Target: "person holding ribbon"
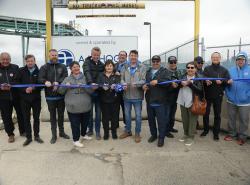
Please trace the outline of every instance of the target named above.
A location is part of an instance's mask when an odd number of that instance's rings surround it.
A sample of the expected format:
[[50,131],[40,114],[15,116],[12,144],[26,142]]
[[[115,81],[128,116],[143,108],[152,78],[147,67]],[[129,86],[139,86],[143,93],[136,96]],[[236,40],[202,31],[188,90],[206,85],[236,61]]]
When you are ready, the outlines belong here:
[[199,96],[201,100],[202,96],[202,83],[204,82],[197,80],[191,80],[200,76],[197,73],[197,69],[194,62],[190,62],[186,64],[186,74],[180,79],[186,79],[180,83],[180,88],[177,100],[177,104],[180,104],[182,122],[183,122],[184,135],[183,137],[179,139],[179,141],[184,142],[186,146],[189,146],[193,144],[194,140],[194,138],[198,116],[192,113],[191,111],[191,107],[193,103],[193,100],[194,94]]
[[10,54],[6,52],[2,52],[0,55],[0,86],[1,84],[0,91],[0,105],[1,115],[4,125],[5,130],[9,137],[8,142],[12,144],[15,140],[14,136],[14,124],[12,118],[13,107],[14,107],[17,115],[18,124],[20,136],[25,136],[25,126],[23,117],[20,104],[20,97],[18,91],[19,90],[15,88],[11,88],[11,84],[12,85],[16,83],[16,76],[18,72],[19,67],[16,65],[11,63],[11,58]]
[[113,139],[117,139],[117,129],[119,121],[119,105],[120,107],[119,101],[119,97],[118,92],[116,87],[120,82],[120,75],[116,75],[114,72],[114,68],[115,66],[112,60],[107,60],[105,63],[104,68],[104,72],[100,74],[97,81],[100,86],[100,98],[101,102],[102,120],[104,132],[104,136],[103,139],[108,141],[109,137],[109,122],[111,122],[111,129],[112,137]]
[[57,92],[58,88],[58,85],[63,82],[63,81],[68,75],[67,69],[65,65],[58,62],[58,53],[56,49],[51,49],[49,52],[49,61],[40,68],[39,77],[39,82],[43,84],[45,84],[45,96],[48,107],[50,114],[51,129],[52,135],[50,142],[52,144],[56,143],[57,137],[57,124],[56,111],[58,115],[58,118],[59,136],[65,139],[70,139],[70,138],[64,131],[64,115],[65,107],[64,96],[63,96]]
[[141,141],[140,133],[141,131],[141,122],[142,118],[141,116],[142,106],[142,102],[144,97],[144,93],[142,87],[145,83],[146,67],[138,61],[138,51],[136,50],[131,50],[129,54],[129,59],[128,64],[125,64],[124,69],[121,74],[121,83],[124,84],[124,90],[123,94],[125,110],[125,115],[126,121],[125,130],[123,134],[121,134],[119,138],[122,139],[132,136],[131,129],[131,116],[132,106],[134,107],[135,113],[136,126],[135,127],[135,142],[138,143]]
[[[170,80],[170,73],[165,68],[161,66],[161,60],[160,56],[156,55],[152,57],[152,68],[149,69],[146,74],[146,83],[147,84],[143,85],[143,89],[146,93],[145,96],[147,104],[147,110],[148,120],[151,136],[148,140],[149,144],[150,143],[154,142],[158,137],[158,142],[157,146],[161,148],[164,144],[164,142],[166,131],[168,127],[169,122],[170,106],[170,102],[168,101],[168,97],[166,96],[168,88],[172,84],[160,84],[158,83],[164,82]],[[157,119],[158,131],[158,135],[157,133],[156,119]]]
[[25,146],[29,145],[32,141],[32,137],[31,120],[30,116],[31,114],[31,108],[34,121],[33,125],[34,139],[36,141],[39,143],[43,143],[43,141],[40,137],[39,135],[40,127],[40,123],[41,101],[41,91],[42,87],[36,87],[31,85],[36,85],[38,84],[38,80],[39,70],[36,64],[35,56],[30,54],[25,56],[25,59],[26,65],[18,70],[17,77],[17,82],[20,84],[30,84],[30,86],[22,87],[24,88],[19,88],[19,91],[21,100],[22,112],[24,117],[25,127],[26,136],[26,140],[23,144],[23,146]]
[[[84,75],[80,72],[80,66],[78,62],[73,61],[69,66],[71,71],[71,75],[70,76],[65,78],[61,85],[65,85],[65,87],[61,86],[58,90],[59,93],[65,95],[65,99],[66,108],[71,126],[73,141],[74,146],[78,147],[82,147],[85,146],[81,143],[80,139],[80,136],[84,137],[86,134],[87,126],[89,122],[91,106],[91,93],[93,92],[92,88],[81,87],[81,85],[86,84],[86,79]],[[77,85],[78,85],[80,86],[78,88]],[[72,87],[72,86],[76,86],[76,87]]]
[[219,136],[221,120],[221,107],[225,88],[228,84],[227,82],[230,77],[228,70],[224,67],[220,65],[221,58],[221,54],[219,52],[216,52],[212,53],[211,58],[212,64],[208,66],[206,66],[204,70],[203,75],[205,78],[217,78],[214,80],[209,80],[209,79],[205,81],[204,90],[205,88],[205,95],[207,102],[206,112],[203,118],[204,131],[202,132],[201,137],[205,137],[208,134],[209,130],[209,118],[211,105],[213,104],[214,116],[213,137],[214,141],[218,141],[219,140]]
[[[236,66],[232,67],[229,71],[231,78],[228,82],[231,86],[227,86],[225,90],[227,98],[228,125],[228,128],[229,134],[223,139],[227,141],[231,141],[234,140],[232,139],[237,137],[237,142],[240,146],[241,145],[245,144],[247,138],[248,132],[247,134],[249,121],[250,103],[250,86],[249,82],[250,76],[250,68],[248,64],[248,57],[246,53],[245,52],[241,52],[237,54],[236,59]],[[237,131],[236,123],[237,113],[239,116],[239,130]],[[233,80],[238,78],[242,78],[242,81]],[[243,81],[244,79],[248,79],[248,81]]]

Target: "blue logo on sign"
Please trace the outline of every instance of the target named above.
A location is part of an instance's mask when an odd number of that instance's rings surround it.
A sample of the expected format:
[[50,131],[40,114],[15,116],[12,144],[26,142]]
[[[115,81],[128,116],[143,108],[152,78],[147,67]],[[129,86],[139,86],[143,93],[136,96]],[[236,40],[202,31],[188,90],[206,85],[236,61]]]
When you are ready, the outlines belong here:
[[58,59],[59,63],[63,63],[64,64],[68,67],[72,61],[76,60],[75,59],[74,55],[70,50],[66,49],[62,49],[58,51]]

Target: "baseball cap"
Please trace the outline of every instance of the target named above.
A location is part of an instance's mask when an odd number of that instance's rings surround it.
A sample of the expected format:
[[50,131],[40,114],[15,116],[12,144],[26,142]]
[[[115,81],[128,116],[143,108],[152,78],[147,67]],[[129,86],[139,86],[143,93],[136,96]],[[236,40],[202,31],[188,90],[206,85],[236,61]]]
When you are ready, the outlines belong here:
[[169,56],[168,59],[168,63],[172,62],[176,62],[177,60],[178,59],[174,56]]

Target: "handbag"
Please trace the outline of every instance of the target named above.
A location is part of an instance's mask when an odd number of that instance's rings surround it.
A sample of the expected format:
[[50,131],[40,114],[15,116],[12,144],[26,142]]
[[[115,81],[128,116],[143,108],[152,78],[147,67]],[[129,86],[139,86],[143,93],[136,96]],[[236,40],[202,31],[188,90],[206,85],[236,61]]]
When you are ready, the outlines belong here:
[[193,103],[191,107],[191,112],[196,115],[205,115],[206,112],[207,102],[205,98],[205,95],[203,83],[202,82],[203,96],[202,100],[200,100],[199,96],[194,94],[193,99]]

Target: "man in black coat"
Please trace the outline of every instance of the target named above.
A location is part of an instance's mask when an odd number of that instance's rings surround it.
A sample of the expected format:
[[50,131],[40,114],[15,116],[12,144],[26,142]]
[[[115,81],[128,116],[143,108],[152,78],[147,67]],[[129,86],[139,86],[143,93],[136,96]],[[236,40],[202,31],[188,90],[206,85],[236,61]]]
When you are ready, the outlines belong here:
[[211,80],[206,80],[204,88],[205,88],[205,97],[207,100],[207,104],[206,113],[203,118],[204,128],[204,130],[201,136],[205,136],[208,134],[209,130],[209,116],[210,112],[211,104],[213,104],[214,114],[214,123],[213,130],[214,140],[217,141],[219,140],[219,136],[221,120],[221,107],[225,88],[228,84],[227,83],[227,79],[231,78],[227,69],[220,65],[221,58],[221,54],[218,52],[213,52],[211,56],[212,64],[206,67],[205,68],[203,73],[204,77],[211,78],[226,78],[226,80],[217,80],[209,81]]
[[8,142],[12,144],[15,140],[14,135],[14,126],[12,118],[13,107],[14,107],[16,111],[19,129],[19,132],[21,136],[25,136],[25,129],[23,117],[20,105],[20,100],[18,92],[19,91],[15,88],[11,88],[11,84],[12,85],[16,83],[16,75],[18,71],[18,66],[14,64],[11,64],[11,58],[9,53],[5,52],[4,52],[0,54],[0,86],[1,84],[0,93],[0,106],[1,114],[4,125],[5,130],[9,137]]
[[53,49],[52,48],[49,52],[49,61],[40,68],[39,77],[39,83],[45,84],[45,96],[50,114],[51,129],[52,133],[52,137],[50,143],[52,144],[56,143],[57,137],[57,124],[56,113],[58,114],[58,118],[59,136],[65,139],[70,139],[70,138],[64,131],[64,115],[65,107],[64,96],[61,95],[57,92],[58,86],[68,75],[67,69],[65,65],[58,62],[58,54],[57,50]]
[[[30,86],[30,87],[19,88],[19,94],[20,92],[22,111],[23,115],[25,124],[26,138],[27,138],[25,142],[24,141],[23,146],[26,146],[32,142],[32,134],[30,116],[31,112],[31,108],[32,110],[34,122],[33,124],[34,140],[38,142],[39,143],[43,143],[43,140],[39,137],[40,123],[41,101],[41,87],[35,87]],[[26,65],[18,70],[17,79],[18,84],[38,84],[38,80],[39,70],[36,64],[35,57],[32,55],[28,55],[25,57]]]

